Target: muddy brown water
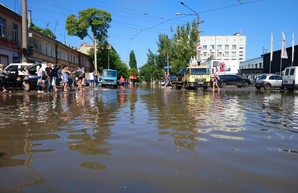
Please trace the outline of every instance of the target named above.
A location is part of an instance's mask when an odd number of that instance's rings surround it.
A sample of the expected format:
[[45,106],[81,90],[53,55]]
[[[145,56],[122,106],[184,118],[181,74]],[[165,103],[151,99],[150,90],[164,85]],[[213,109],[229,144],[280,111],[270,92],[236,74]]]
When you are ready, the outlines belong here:
[[20,91],[10,94],[0,93],[0,192],[47,193],[127,193],[152,193],[213,192],[230,193],[234,192],[249,193],[297,192],[298,162],[298,94],[278,91],[257,91],[253,88],[243,89],[222,89],[221,92],[176,90],[156,88],[140,88],[133,87],[125,89],[110,89],[88,90],[81,93],[73,91],[67,93],[39,94],[33,91],[27,93]]

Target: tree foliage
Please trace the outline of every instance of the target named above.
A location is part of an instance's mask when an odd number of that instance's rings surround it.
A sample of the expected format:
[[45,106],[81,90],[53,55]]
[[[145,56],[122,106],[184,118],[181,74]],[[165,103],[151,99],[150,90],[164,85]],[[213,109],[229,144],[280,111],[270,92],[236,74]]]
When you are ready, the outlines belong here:
[[131,50],[129,57],[129,65],[131,69],[135,69],[137,72],[137,63],[135,54],[133,50]]
[[43,28],[36,26],[32,23],[31,25],[31,29],[32,28],[50,37],[54,39],[56,39],[56,37],[54,33],[48,28],[43,29]]
[[163,67],[161,57],[158,55],[151,52],[153,51],[149,50],[147,51],[149,52],[147,55],[147,63],[140,68],[140,72],[139,73],[143,80],[149,83],[153,81],[159,81],[163,75]]
[[[100,10],[95,8],[91,8],[84,10],[80,11],[78,17],[74,14],[71,15],[67,17],[65,29],[68,31],[68,35],[73,36],[77,36],[81,39],[83,39],[87,36],[88,36],[92,39],[94,38],[100,42],[104,41],[106,39],[107,35],[108,29],[110,26],[110,22],[112,21],[110,13],[104,10]],[[92,34],[88,34],[91,30]]]
[[[197,32],[196,21],[194,20],[192,24],[188,23],[184,26],[177,26],[176,31],[171,38],[165,34],[160,34],[158,39],[157,44],[158,49],[157,50],[158,54],[153,54],[149,49],[149,53],[147,55],[147,63],[141,67],[140,72],[141,75],[146,82],[151,82],[153,78],[153,80],[158,81],[163,75],[164,70],[164,66],[168,65],[172,67],[171,72],[175,74],[182,68],[188,66],[191,57],[195,57],[196,53]],[[166,63],[169,62],[169,64]]]

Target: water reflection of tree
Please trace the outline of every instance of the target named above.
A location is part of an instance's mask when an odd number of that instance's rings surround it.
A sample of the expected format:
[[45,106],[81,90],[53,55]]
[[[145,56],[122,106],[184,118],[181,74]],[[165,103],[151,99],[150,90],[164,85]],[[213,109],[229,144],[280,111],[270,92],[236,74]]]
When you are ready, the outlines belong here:
[[[192,92],[176,91],[169,90],[163,90],[158,93],[153,93],[142,97],[143,100],[146,101],[147,107],[150,114],[155,117],[158,122],[158,126],[161,136],[169,135],[173,137],[173,141],[176,146],[194,150],[198,142],[198,134],[197,130],[199,123],[198,119],[198,115],[195,109],[201,109],[205,107],[205,102],[196,100]],[[165,138],[161,140],[166,140]]]

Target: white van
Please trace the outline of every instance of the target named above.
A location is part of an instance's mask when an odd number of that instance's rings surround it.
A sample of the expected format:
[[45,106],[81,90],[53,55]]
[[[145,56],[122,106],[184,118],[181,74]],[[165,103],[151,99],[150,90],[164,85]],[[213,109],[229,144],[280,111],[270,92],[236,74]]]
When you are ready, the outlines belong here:
[[283,72],[282,87],[287,88],[287,89],[293,91],[291,90],[298,89],[298,66],[293,66],[291,67],[286,67],[284,71]]
[[9,72],[14,72],[18,71],[18,75],[22,76],[22,74],[23,76],[25,72],[24,68],[27,66],[28,67],[33,65],[33,63],[13,63],[9,64],[9,65],[5,67],[5,70]]

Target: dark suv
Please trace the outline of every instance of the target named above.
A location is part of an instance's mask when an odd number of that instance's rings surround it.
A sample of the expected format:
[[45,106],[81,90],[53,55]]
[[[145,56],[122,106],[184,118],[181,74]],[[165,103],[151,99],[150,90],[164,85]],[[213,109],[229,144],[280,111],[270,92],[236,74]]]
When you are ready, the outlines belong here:
[[236,85],[238,87],[246,87],[250,85],[250,80],[246,78],[241,77],[237,75],[219,75],[220,79],[218,81],[219,86],[223,88],[227,86],[228,85]]

